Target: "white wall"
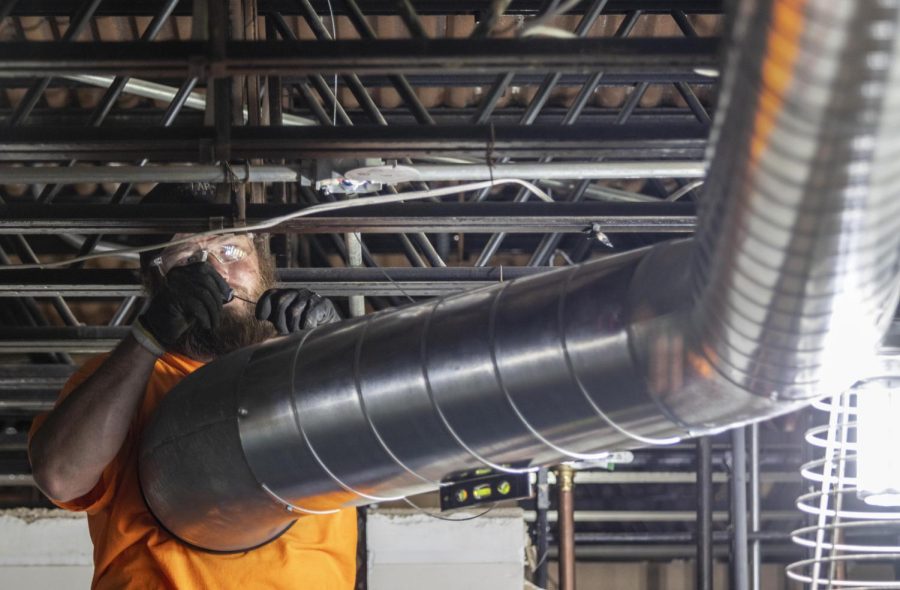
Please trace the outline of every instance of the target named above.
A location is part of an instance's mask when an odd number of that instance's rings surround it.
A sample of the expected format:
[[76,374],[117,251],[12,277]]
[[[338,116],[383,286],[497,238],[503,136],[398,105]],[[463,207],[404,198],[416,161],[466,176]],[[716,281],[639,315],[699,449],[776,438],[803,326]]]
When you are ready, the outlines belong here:
[[5,590],[27,590],[56,587],[76,590],[89,588],[93,572],[92,557],[92,546],[88,533],[86,518],[82,515],[56,510],[14,509],[0,512],[0,585]]
[[[524,551],[526,531],[522,510],[512,508],[494,510],[479,519],[448,523],[413,510],[401,509],[374,510],[369,513],[367,521],[368,569],[368,586],[370,590],[445,590],[465,588],[469,590],[522,590],[524,577]],[[458,513],[443,516],[454,519],[462,515]]]

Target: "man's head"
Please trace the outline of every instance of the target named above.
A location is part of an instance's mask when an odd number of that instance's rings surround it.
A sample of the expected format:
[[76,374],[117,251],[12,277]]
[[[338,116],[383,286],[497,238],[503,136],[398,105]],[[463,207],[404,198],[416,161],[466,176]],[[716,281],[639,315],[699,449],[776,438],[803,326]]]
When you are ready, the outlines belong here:
[[[166,275],[177,267],[192,264],[208,264],[220,275],[236,295],[231,301],[224,304],[219,326],[209,330],[195,324],[178,339],[175,351],[200,360],[207,360],[246,346],[261,342],[275,334],[271,323],[255,319],[255,303],[264,292],[275,285],[275,264],[268,245],[268,236],[248,233],[235,233],[209,237],[199,237],[184,243],[141,254],[141,266],[145,285],[152,298],[165,286]],[[142,200],[142,204],[210,204],[215,192],[207,185],[159,184]],[[190,234],[176,234],[173,239],[191,238]]]

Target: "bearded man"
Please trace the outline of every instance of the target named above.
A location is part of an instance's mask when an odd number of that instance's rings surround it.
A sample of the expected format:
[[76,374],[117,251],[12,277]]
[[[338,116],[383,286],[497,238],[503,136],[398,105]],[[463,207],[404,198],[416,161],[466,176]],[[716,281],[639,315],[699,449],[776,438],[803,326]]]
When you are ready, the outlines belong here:
[[[340,319],[331,302],[305,290],[274,289],[274,262],[265,236],[238,233],[192,240],[141,256],[141,267],[151,300],[128,336],[111,353],[90,360],[67,382],[53,411],[37,417],[29,434],[29,451],[35,482],[55,504],[67,510],[86,511],[94,552],[93,589],[179,588],[283,588],[352,589],[355,575],[356,514],[352,508],[330,515],[304,516],[278,538],[250,552],[222,554],[191,547],[168,533],[150,512],[142,496],[138,475],[138,454],[142,432],[162,398],[185,376],[221,355],[285,334]],[[207,201],[210,189],[186,185],[158,185],[146,198],[151,202]]]

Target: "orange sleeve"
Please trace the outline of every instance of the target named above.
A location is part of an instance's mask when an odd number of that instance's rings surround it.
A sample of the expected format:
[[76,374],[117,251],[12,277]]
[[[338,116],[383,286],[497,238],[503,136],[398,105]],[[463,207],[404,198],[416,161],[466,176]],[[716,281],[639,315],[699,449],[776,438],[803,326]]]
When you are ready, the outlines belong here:
[[[51,499],[53,503],[61,508],[72,511],[85,511],[92,514],[100,510],[107,505],[112,497],[115,488],[116,460],[114,459],[104,470],[99,480],[92,490],[81,497],[65,502],[57,502]],[[109,354],[104,354],[90,359],[72,374],[62,389],[58,398],[54,405],[56,407],[73,391],[84,382],[101,366]],[[35,417],[27,435],[29,448],[31,440],[34,435],[45,422],[51,412],[44,412]]]

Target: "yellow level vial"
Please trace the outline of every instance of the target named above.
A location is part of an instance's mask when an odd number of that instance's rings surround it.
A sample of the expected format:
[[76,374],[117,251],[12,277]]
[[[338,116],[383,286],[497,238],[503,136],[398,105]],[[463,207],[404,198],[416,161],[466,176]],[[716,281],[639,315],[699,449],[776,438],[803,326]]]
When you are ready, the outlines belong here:
[[492,489],[490,484],[480,484],[474,488],[472,494],[474,499],[479,500],[489,498],[492,494]]

